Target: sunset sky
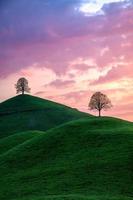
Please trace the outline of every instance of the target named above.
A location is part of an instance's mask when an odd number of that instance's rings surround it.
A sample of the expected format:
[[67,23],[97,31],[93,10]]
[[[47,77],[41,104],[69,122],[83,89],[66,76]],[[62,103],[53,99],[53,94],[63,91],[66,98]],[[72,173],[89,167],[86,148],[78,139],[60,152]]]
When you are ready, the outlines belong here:
[[[31,90],[31,94],[37,96],[65,104],[83,111],[88,112],[88,102],[92,94],[97,91],[105,93],[111,100],[113,105],[112,109],[103,113],[105,115],[109,115],[133,121],[133,0],[41,0],[0,0],[0,102],[16,95],[16,91],[14,85],[20,77],[24,77],[28,79]],[[96,112],[91,112],[96,115]]]

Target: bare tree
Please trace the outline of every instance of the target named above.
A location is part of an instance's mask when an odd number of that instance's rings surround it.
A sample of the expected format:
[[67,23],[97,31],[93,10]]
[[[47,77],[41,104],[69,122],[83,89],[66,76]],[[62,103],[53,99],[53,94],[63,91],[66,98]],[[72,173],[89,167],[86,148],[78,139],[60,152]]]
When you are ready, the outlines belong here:
[[93,94],[90,100],[89,105],[88,105],[90,110],[97,110],[99,114],[99,118],[101,116],[101,112],[102,110],[106,110],[112,107],[111,101],[109,99],[106,95],[101,93],[102,92],[97,92]]
[[23,93],[25,92],[29,93],[30,91],[30,89],[28,85],[28,80],[26,78],[22,77],[23,78],[18,79],[17,84],[15,84],[16,91],[17,95],[19,93],[25,94]]

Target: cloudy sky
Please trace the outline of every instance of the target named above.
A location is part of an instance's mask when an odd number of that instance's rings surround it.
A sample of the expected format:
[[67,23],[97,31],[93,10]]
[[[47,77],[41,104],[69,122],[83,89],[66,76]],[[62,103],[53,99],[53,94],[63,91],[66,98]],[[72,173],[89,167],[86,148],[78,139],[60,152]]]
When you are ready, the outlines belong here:
[[29,81],[29,85],[31,88],[31,94],[44,98],[56,101],[88,112],[88,103],[89,99],[94,92],[100,91],[108,95],[111,100],[113,105],[112,109],[104,113],[104,115],[110,115],[133,121],[133,0],[1,0],[0,3],[0,102],[17,94],[16,93],[14,85],[19,78],[25,76]]

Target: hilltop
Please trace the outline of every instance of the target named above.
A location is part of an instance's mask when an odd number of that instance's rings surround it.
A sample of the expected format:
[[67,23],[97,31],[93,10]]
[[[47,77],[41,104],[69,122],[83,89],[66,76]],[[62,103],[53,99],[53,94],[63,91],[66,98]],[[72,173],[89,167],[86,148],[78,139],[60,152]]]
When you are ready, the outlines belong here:
[[14,133],[30,130],[37,130],[44,131],[54,127],[61,124],[74,120],[86,117],[90,117],[91,115],[81,112],[76,109],[54,102],[44,99],[29,95],[19,95],[0,103],[0,137],[4,137]]
[[[27,134],[22,133],[21,139],[15,144],[17,134],[6,138],[1,140],[9,144],[9,137],[11,137],[10,148],[5,147],[3,152],[0,157],[0,189],[1,187],[0,199],[5,200],[65,200],[132,200],[133,192],[132,175],[133,177],[133,123],[118,119],[105,117],[101,118],[91,118],[81,119],[61,125],[38,135],[37,132],[33,138],[32,131],[27,139]],[[0,145],[3,145],[2,141]]]

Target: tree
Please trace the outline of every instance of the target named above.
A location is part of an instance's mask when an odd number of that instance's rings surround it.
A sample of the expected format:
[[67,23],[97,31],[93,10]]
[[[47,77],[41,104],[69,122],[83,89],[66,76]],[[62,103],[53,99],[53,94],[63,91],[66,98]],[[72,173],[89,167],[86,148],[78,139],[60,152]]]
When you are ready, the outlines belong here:
[[112,107],[111,101],[109,99],[106,95],[101,93],[102,92],[97,92],[93,94],[90,100],[89,105],[90,110],[97,110],[99,113],[99,117],[101,116],[101,112],[102,110],[106,110]]
[[23,93],[25,92],[29,93],[30,91],[30,89],[28,85],[28,80],[26,78],[22,77],[23,78],[18,79],[17,84],[15,84],[16,91],[17,95],[19,93],[25,94]]

